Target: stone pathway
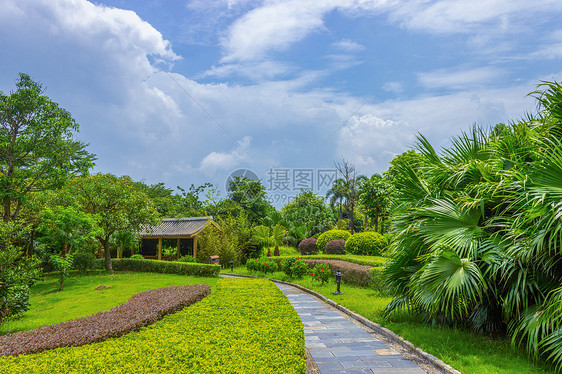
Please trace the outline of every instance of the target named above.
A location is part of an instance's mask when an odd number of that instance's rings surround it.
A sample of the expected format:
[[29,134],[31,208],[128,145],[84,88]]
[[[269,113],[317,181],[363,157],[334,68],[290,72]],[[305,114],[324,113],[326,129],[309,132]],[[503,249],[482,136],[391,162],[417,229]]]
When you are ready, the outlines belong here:
[[400,373],[409,374],[423,374],[425,371],[380,341],[345,317],[313,297],[291,286],[280,284],[275,284],[282,290],[298,313],[304,325],[305,339],[305,344],[320,369],[321,373],[332,374],[340,373],[353,374],[396,374]]

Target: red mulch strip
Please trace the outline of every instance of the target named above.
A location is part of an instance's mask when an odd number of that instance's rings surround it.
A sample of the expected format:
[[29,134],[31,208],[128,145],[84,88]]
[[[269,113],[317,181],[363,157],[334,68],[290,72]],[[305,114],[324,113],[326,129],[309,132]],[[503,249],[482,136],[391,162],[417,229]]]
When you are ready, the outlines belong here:
[[154,323],[165,316],[176,312],[202,299],[210,293],[210,286],[203,284],[167,287],[141,292],[132,296],[128,301],[107,311],[102,312],[86,317],[64,322],[54,325],[48,325],[32,330],[20,332],[0,337],[0,356],[36,353],[43,351],[66,346],[80,346],[122,336],[143,327]]

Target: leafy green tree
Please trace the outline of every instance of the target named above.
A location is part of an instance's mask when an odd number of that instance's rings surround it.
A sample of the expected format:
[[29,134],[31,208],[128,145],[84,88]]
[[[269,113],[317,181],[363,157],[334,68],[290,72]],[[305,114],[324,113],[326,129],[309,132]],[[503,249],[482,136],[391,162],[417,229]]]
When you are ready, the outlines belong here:
[[60,206],[56,206],[52,208],[47,208],[40,213],[42,219],[37,231],[44,236],[40,240],[48,245],[57,249],[63,257],[67,254],[71,254],[75,248],[79,248],[91,240],[104,234],[98,225],[98,217],[81,211],[71,206],[66,207]]
[[228,200],[234,203],[243,209],[249,220],[253,224],[259,223],[273,208],[266,198],[265,188],[261,182],[261,181],[252,180],[245,177],[237,177],[230,181],[228,192],[229,192],[229,196]]
[[288,229],[289,235],[293,238],[298,239],[294,245],[298,244],[298,241],[330,229],[333,223],[333,218],[330,209],[326,205],[323,198],[311,191],[305,190],[296,195],[289,203],[282,207],[281,212],[283,219],[279,224],[283,225]]
[[387,213],[387,209],[391,201],[392,191],[392,185],[386,181],[378,174],[374,174],[370,179],[366,179],[361,183],[359,195],[359,200],[362,210],[366,213],[366,217],[370,217],[375,231],[379,232],[379,219]]
[[335,184],[341,184],[341,187],[337,188],[345,200],[345,205],[347,216],[350,220],[350,229],[353,234],[355,230],[355,209],[359,194],[361,182],[367,178],[363,175],[358,175],[355,166],[347,160],[342,158],[341,162],[336,162],[334,165],[337,171],[341,176],[341,180]]
[[60,187],[74,175],[86,173],[93,164],[94,156],[85,150],[86,144],[72,139],[79,127],[69,113],[43,94],[44,90],[40,84],[33,81],[28,75],[20,73],[15,90],[8,95],[0,92],[0,196],[3,206],[3,221],[8,222],[18,218],[23,205],[31,193]]
[[103,234],[95,236],[104,249],[105,265],[107,270],[112,270],[110,251],[110,239],[113,234],[119,231],[140,231],[141,225],[156,224],[159,218],[152,202],[144,192],[138,190],[131,179],[126,176],[119,177],[109,174],[96,174],[87,176],[76,178],[69,183],[61,192],[61,198],[84,212],[99,216],[99,225],[102,230]]

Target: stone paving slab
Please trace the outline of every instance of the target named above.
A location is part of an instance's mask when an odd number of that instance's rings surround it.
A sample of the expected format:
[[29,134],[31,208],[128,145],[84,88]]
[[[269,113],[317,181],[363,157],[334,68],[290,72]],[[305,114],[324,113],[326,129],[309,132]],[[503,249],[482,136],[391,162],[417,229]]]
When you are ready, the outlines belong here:
[[305,293],[293,287],[282,284],[277,284],[287,297],[301,318],[304,326],[305,344],[321,372],[327,374],[421,374],[426,373],[421,368],[392,349],[382,342],[376,339],[366,331],[342,315]]

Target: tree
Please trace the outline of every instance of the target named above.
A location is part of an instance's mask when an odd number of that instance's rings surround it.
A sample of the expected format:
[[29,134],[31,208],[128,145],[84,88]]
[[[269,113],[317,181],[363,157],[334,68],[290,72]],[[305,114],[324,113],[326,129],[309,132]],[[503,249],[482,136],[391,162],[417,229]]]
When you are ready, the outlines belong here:
[[268,212],[274,209],[266,199],[266,195],[265,188],[261,182],[261,181],[252,180],[245,177],[237,177],[229,183],[229,200],[241,207],[252,224],[258,224],[268,213]]
[[46,208],[41,213],[41,222],[37,230],[43,236],[42,241],[59,250],[60,255],[64,257],[68,254],[71,255],[75,247],[79,247],[88,241],[103,234],[97,223],[99,217],[82,212],[71,206],[66,207],[60,206],[56,206],[52,208]]
[[366,179],[366,177],[362,175],[358,176],[354,165],[343,158],[340,162],[336,162],[334,165],[337,171],[342,177],[343,182],[341,183],[342,187],[341,193],[346,201],[346,205],[347,216],[350,220],[350,227],[351,233],[354,233],[355,226],[354,219],[356,202],[358,198],[360,184],[362,180]]
[[145,193],[136,189],[132,180],[127,176],[117,177],[110,174],[97,174],[73,179],[61,192],[61,198],[70,204],[74,205],[84,212],[97,215],[99,219],[99,225],[103,231],[102,235],[97,235],[96,238],[104,249],[106,270],[112,270],[109,241],[112,235],[119,231],[140,231],[141,225],[156,224],[158,220],[158,214],[152,202]]
[[303,190],[282,208],[281,212],[283,217],[283,221],[279,223],[287,227],[291,238],[296,240],[296,246],[300,240],[309,237],[327,230],[332,226],[333,222],[331,211],[326,205],[323,198],[308,190]]
[[366,216],[370,217],[374,226],[375,231],[379,232],[379,218],[385,213],[390,201],[391,189],[391,185],[387,182],[379,174],[375,174],[369,179],[365,180],[361,183],[359,197],[359,201],[363,210],[366,214]]
[[326,192],[326,197],[330,199],[330,206],[333,210],[336,204],[338,205],[338,221],[343,220],[343,201],[345,197],[345,181],[341,178],[337,178],[334,182],[331,188]]
[[79,127],[69,112],[61,108],[46,96],[42,95],[44,91],[43,86],[33,81],[27,74],[20,73],[15,90],[9,95],[0,92],[0,196],[3,206],[3,221],[7,222],[17,219],[29,193],[60,187],[74,175],[86,173],[93,164],[94,156],[85,150],[86,144],[72,139]]

